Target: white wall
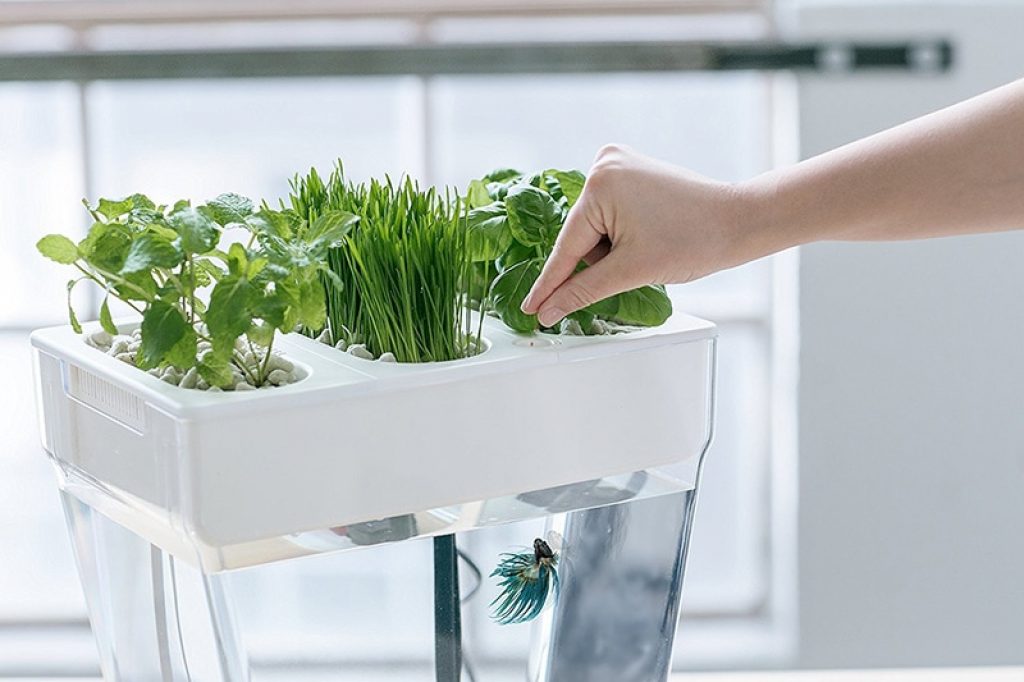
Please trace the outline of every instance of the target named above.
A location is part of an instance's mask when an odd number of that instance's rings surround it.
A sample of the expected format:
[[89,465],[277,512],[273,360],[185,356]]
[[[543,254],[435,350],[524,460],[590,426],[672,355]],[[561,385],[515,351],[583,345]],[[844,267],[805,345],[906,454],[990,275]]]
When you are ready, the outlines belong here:
[[[928,242],[874,245],[822,244],[805,248],[801,254],[800,511],[800,667],[1024,664],[1024,232]],[[956,69],[946,77],[910,77],[905,75],[801,76],[799,80],[802,156],[812,155],[1024,75],[1024,2],[860,3],[851,0],[844,6],[810,1],[791,15],[801,37],[947,35],[956,40]]]

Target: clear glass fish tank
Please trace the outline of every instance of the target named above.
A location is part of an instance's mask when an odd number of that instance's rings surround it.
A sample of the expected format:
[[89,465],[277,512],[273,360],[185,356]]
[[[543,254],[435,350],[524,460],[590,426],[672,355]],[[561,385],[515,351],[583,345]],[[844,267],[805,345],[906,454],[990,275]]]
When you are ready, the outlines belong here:
[[[55,468],[105,678],[121,682],[272,682],[276,680],[490,680],[654,682],[668,678],[682,590],[686,554],[703,458],[712,437],[715,325],[678,313],[663,327],[607,338],[521,337],[485,320],[488,351],[462,361],[407,367],[365,362],[293,334],[280,345],[303,374],[301,382],[251,395],[209,395],[169,385],[91,349],[66,327],[43,330],[33,335],[42,439]],[[355,574],[346,568],[369,562],[395,574],[388,592],[355,581],[330,591],[317,588]],[[269,638],[265,623],[288,623]],[[310,584],[292,579],[299,564]],[[492,672],[482,660],[501,662]]]

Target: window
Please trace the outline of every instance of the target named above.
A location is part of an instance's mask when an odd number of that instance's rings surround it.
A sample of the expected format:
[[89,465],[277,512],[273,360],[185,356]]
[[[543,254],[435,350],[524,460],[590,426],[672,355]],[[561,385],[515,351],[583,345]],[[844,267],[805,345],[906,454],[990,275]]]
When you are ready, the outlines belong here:
[[[598,146],[615,140],[721,179],[738,180],[765,170],[773,163],[778,89],[770,76],[741,72],[661,74],[301,78],[242,80],[95,81],[87,83],[0,83],[0,282],[12,295],[0,307],[0,359],[12,374],[0,393],[9,449],[0,483],[0,547],[7,548],[0,576],[0,673],[94,672],[85,615],[52,478],[35,433],[26,330],[62,320],[65,272],[35,256],[33,244],[43,233],[86,228],[78,198],[144,192],[164,198],[206,198],[225,189],[272,200],[287,192],[287,175],[314,165],[324,168],[340,155],[352,177],[408,172],[436,183],[459,185],[497,166],[587,168]],[[763,260],[672,291],[677,308],[716,320],[721,329],[716,441],[708,457],[688,568],[678,664],[708,666],[735,660],[736,645],[712,636],[728,625],[771,624],[778,597],[777,555],[782,539],[773,526],[776,427],[771,406],[780,371],[780,309],[792,292],[777,286],[790,264]],[[429,544],[421,542],[294,562],[235,575],[243,593],[262,596],[242,603],[255,665],[271,673],[294,660],[357,661],[365,667],[430,665],[432,625],[408,614],[430,613]],[[566,17],[541,23],[530,18],[443,18],[428,28],[436,40],[468,40],[480,35],[514,40],[537,25],[537,40],[622,38],[622,32],[642,37],[757,36],[765,24],[758,15],[692,17],[640,13],[624,17]],[[186,47],[280,42],[282,24],[240,22],[186,27],[165,22],[145,27],[100,26],[81,36],[92,47]],[[287,23],[291,43],[410,39],[424,27],[393,18]],[[466,610],[467,651],[478,666],[511,667],[525,646],[526,631],[496,631],[486,618],[489,584]],[[469,553],[490,558],[508,547],[494,534],[470,541]],[[535,531],[509,527],[508,545]],[[686,641],[701,642],[699,652],[687,647]]]

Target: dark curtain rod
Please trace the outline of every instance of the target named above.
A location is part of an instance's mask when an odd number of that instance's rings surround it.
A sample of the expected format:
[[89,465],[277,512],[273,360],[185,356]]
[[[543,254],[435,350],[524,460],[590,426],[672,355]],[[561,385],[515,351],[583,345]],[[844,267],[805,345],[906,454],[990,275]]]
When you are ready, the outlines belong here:
[[926,73],[946,72],[953,63],[953,46],[946,40],[875,43],[846,42],[774,43],[643,42],[386,46],[297,49],[115,51],[0,54],[0,81],[75,81],[140,79],[275,78],[344,76],[535,74],[768,70],[787,70],[843,73],[882,69]]

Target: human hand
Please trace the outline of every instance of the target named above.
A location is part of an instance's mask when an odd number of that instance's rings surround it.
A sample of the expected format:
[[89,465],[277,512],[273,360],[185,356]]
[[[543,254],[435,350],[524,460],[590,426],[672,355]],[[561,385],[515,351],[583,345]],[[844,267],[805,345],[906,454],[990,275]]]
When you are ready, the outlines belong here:
[[[571,209],[545,267],[521,306],[527,314],[537,313],[542,325],[552,326],[568,314],[610,296],[644,285],[687,282],[748,260],[740,246],[739,194],[735,187],[642,155],[620,145],[607,145],[599,151],[577,203]],[[575,273],[581,259],[590,267]]]

